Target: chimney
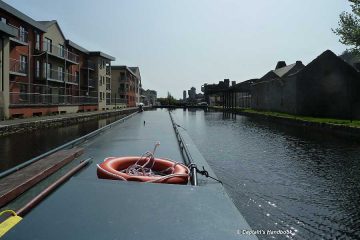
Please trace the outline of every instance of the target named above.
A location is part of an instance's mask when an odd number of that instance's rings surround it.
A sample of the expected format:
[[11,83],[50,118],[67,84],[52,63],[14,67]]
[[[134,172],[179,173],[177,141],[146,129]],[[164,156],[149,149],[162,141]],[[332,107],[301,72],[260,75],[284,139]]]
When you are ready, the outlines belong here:
[[229,79],[224,79],[224,84],[225,82],[226,87],[229,87]]
[[284,61],[278,61],[277,65],[276,66],[275,70],[286,66],[286,62]]
[[233,87],[236,83],[236,81],[232,81],[232,85]]
[[302,61],[296,61],[296,65],[303,65]]

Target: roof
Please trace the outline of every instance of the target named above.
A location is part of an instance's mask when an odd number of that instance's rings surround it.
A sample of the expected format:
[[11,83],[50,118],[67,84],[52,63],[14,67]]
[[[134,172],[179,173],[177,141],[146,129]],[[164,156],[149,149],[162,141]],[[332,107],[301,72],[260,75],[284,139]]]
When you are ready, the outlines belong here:
[[139,67],[129,67],[130,71],[131,71],[135,74],[133,75],[136,75],[138,79],[142,79],[141,78]]
[[355,75],[359,76],[359,74],[357,70],[350,64],[342,59],[342,58],[338,56],[330,50],[326,50],[307,65],[301,72],[306,73],[304,72],[312,71],[312,69],[318,67],[318,64],[324,64],[328,67],[332,67],[330,66],[329,65],[329,61],[327,60],[333,60],[331,61],[335,62],[337,67],[343,66],[347,73],[355,74]]
[[111,70],[125,70],[125,69],[131,73],[133,75],[138,78],[138,75],[135,74],[131,69],[131,68],[124,65],[112,65],[111,68]]
[[234,91],[234,90],[238,92],[249,92],[252,84],[258,81],[260,79],[248,79],[250,80],[243,81],[234,85],[229,87],[229,88],[225,90],[228,91]]
[[26,22],[41,31],[46,32],[46,28],[45,28],[35,20],[26,15],[18,10],[9,5],[2,1],[0,1],[0,8],[16,17],[25,22]]
[[297,62],[278,69],[272,70],[267,73],[262,77],[261,76],[261,80],[269,80],[277,78],[281,78],[286,76],[292,73],[298,72],[299,71],[305,67],[302,63],[301,61],[297,61]]
[[55,20],[51,20],[47,21],[36,21],[40,24],[43,25],[46,29],[52,25],[57,21]]
[[282,77],[295,67],[296,63],[292,64],[291,64],[281,68],[275,69],[277,70],[273,70],[274,73],[280,77]]
[[67,41],[66,39],[66,44],[84,53],[89,54],[89,51],[86,49],[82,47],[68,39]]
[[66,39],[64,34],[61,29],[60,26],[56,20],[51,20],[49,21],[38,21],[38,23],[40,23],[46,30],[53,25],[56,24],[59,30],[59,31],[64,39]]
[[89,53],[88,51],[89,55],[94,56],[99,56],[107,59],[113,61],[115,61],[115,57],[109,55],[100,51],[89,51]]

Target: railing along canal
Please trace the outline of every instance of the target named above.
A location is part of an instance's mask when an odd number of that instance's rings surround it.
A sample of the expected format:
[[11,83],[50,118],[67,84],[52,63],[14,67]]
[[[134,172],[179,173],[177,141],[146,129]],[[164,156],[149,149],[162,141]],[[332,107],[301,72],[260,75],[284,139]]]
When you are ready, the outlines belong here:
[[179,126],[174,120],[170,111],[169,112],[170,118],[176,135],[179,145],[180,149],[185,161],[185,164],[188,166],[193,166],[189,169],[191,169],[191,184],[195,186],[199,185],[198,184],[197,179],[197,169],[190,152],[183,138],[180,133],[178,128]]

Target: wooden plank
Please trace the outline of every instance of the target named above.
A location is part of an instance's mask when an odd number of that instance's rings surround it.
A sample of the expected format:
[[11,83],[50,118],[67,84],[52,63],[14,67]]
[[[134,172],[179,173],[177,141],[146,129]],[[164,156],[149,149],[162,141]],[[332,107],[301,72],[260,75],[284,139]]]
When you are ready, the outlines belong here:
[[8,203],[33,186],[45,178],[52,174],[71,161],[82,154],[84,150],[81,148],[74,148],[72,149],[59,151],[28,166],[12,174],[0,179],[0,207],[1,207]]

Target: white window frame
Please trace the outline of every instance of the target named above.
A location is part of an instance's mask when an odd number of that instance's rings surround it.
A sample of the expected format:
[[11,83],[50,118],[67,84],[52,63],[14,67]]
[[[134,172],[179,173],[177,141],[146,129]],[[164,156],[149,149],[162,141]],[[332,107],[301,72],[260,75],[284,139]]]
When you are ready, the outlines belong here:
[[35,67],[35,74],[36,78],[40,78],[40,60],[36,60]]
[[52,40],[50,38],[46,38],[45,36],[44,43],[45,41],[44,47],[44,51],[51,52],[52,52]]
[[35,32],[35,48],[36,50],[40,50],[40,34],[37,32]]
[[20,63],[19,70],[24,73],[26,73],[27,61],[27,56],[25,55],[20,55],[20,61],[19,61]]
[[65,49],[64,50],[64,45],[60,44],[59,43],[58,50],[58,55],[62,57],[64,57]]
[[23,42],[25,42],[28,40],[26,39],[25,39],[27,31],[26,30],[23,26],[20,26],[19,29],[19,40]]
[[58,79],[64,81],[64,68],[62,66],[58,66]]

